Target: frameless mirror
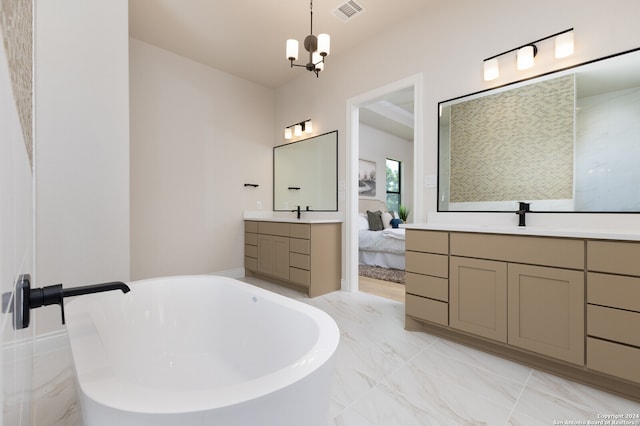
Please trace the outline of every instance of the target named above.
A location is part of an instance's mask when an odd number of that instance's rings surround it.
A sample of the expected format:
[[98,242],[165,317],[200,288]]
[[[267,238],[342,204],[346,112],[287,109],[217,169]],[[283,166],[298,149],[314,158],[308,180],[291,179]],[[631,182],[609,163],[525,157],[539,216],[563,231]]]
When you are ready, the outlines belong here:
[[337,192],[337,166],[338,132],[335,131],[287,144],[274,147],[274,198],[273,205],[275,211],[295,210],[299,205],[302,210],[325,211],[338,211]]
[[438,211],[515,211],[519,201],[531,202],[531,210],[537,212],[640,212],[640,67],[640,49],[635,49],[549,74],[442,102],[439,107]]

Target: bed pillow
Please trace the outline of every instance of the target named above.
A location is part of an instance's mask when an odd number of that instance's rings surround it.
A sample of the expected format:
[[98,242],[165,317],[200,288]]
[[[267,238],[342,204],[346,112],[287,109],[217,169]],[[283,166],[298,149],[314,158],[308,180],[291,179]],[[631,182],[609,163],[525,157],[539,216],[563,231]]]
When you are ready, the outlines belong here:
[[391,214],[387,212],[383,212],[381,215],[381,217],[384,229],[387,229],[392,227],[391,223],[390,222],[393,218],[392,214]]
[[358,217],[358,229],[361,230],[368,230],[369,228],[369,224],[368,219],[366,214],[362,213],[360,213]]
[[393,229],[394,228],[399,228],[399,224],[402,224],[403,222],[402,220],[398,218],[395,218],[391,220],[390,223]]
[[376,231],[383,230],[384,228],[382,221],[381,214],[383,214],[379,211],[374,212],[368,211],[367,212],[367,216],[369,228],[369,230]]

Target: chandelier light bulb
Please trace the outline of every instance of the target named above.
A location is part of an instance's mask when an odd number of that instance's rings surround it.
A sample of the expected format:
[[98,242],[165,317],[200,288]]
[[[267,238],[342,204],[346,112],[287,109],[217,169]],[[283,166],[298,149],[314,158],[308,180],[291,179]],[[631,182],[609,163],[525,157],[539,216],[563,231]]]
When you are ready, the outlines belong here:
[[329,55],[330,51],[330,36],[327,34],[323,33],[318,35],[318,41],[317,50],[320,54],[321,56],[325,56]]
[[286,55],[288,60],[293,61],[297,60],[298,59],[298,55],[299,45],[298,41],[294,39],[288,39],[286,43]]

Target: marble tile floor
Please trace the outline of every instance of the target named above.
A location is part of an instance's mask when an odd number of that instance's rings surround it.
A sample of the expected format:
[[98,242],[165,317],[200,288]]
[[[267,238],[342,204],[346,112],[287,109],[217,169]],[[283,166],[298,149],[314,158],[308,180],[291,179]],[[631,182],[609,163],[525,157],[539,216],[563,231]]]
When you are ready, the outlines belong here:
[[[614,415],[640,415],[640,404],[590,387],[579,384],[421,332],[404,331],[404,303],[364,293],[336,292],[312,299],[300,292],[253,278],[244,278],[245,282],[294,298],[322,309],[334,318],[341,330],[333,389],[330,426],[497,425],[604,424]],[[39,377],[34,394],[36,405],[36,425],[82,426],[68,350],[64,349],[46,352],[34,361],[34,379]],[[51,361],[53,356],[61,370],[54,375],[44,373],[40,366]],[[640,419],[618,419],[608,424],[640,425]],[[55,415],[37,415],[41,412]]]

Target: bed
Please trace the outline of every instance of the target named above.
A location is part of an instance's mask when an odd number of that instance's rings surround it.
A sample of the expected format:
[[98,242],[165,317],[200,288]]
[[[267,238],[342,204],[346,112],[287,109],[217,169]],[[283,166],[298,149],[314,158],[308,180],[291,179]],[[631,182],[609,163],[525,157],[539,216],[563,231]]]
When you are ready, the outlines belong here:
[[[373,212],[380,211],[387,214],[386,206],[383,201],[371,199],[359,199],[358,233],[359,251],[359,264],[395,269],[405,270],[405,228],[393,228],[383,216],[383,230],[370,230],[370,224],[367,212]],[[389,216],[385,215],[388,221]]]

